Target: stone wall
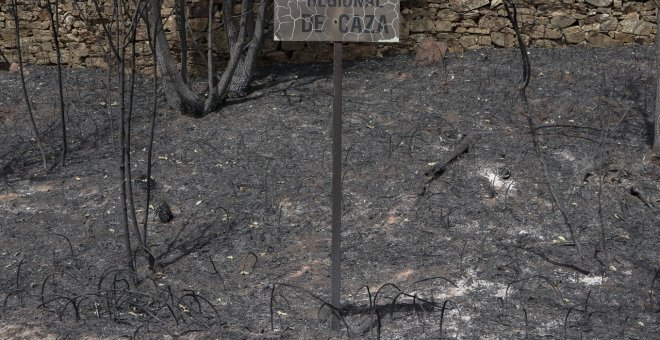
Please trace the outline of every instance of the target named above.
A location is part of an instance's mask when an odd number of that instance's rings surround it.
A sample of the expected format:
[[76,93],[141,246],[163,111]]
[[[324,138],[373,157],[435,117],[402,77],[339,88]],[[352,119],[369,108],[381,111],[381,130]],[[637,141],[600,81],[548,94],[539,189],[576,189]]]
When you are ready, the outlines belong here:
[[[589,0],[520,0],[518,4],[518,15],[525,41],[532,46],[551,47],[574,45],[602,47],[629,44],[651,44],[655,37],[655,1]],[[516,45],[516,39],[500,0],[401,0],[402,17],[401,42],[397,44],[347,44],[344,58],[369,57],[413,51],[418,41],[430,36],[447,41],[451,51],[489,47],[512,47]],[[104,19],[100,18],[91,0],[62,0],[58,10],[61,28],[60,37],[63,50],[63,62],[69,66],[105,67],[108,50],[101,23],[109,21],[112,12],[111,1],[98,1],[103,5]],[[44,0],[19,0],[19,11],[23,60],[28,63],[53,64],[56,59]],[[261,63],[286,62],[314,62],[330,60],[331,44],[319,42],[274,42],[270,30],[263,44]],[[0,0],[0,49],[9,62],[16,62],[16,45],[10,0]],[[194,38],[202,49],[206,44],[206,1],[188,0],[192,7],[188,14],[192,32],[188,36]],[[139,29],[137,47],[139,65],[146,70],[151,64],[150,50],[145,32]],[[178,53],[175,18],[172,12],[172,0],[165,0],[163,15],[169,15],[165,24],[174,52]],[[226,43],[223,32],[215,35],[216,56],[221,64],[225,57]],[[190,47],[189,55],[193,69],[204,70],[200,54]],[[218,12],[213,23],[221,27],[222,14]],[[123,22],[131,22],[128,17]]]

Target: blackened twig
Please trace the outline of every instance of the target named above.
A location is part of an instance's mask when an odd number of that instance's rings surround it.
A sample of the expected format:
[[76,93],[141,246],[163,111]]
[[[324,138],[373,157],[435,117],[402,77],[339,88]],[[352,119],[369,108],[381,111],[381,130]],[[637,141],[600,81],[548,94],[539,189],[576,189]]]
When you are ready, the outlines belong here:
[[532,137],[534,147],[538,158],[543,170],[545,180],[555,204],[556,204],[569,231],[571,239],[575,245],[578,253],[582,258],[583,255],[581,246],[572,223],[568,216],[566,209],[560,201],[553,185],[550,180],[550,176],[547,167],[539,142],[536,124],[530,113],[529,104],[526,95],[526,89],[530,81],[531,69],[528,53],[525,45],[522,36],[517,20],[517,11],[514,1],[506,0],[503,3],[509,20],[512,25],[517,37],[523,65],[523,78],[519,85],[519,93],[523,102],[524,110],[524,116],[526,116]]
[[41,154],[43,166],[46,171],[48,170],[46,159],[41,142],[39,133],[34,117],[25,81],[20,40],[19,20],[18,15],[18,8],[16,0],[13,0],[13,13],[15,25],[15,30],[17,53],[18,54],[19,70],[24,98],[25,100],[31,125],[39,150]]
[[54,13],[51,5],[50,0],[46,1],[50,22],[51,30],[54,41],[55,47],[58,78],[58,85],[59,101],[62,130],[62,144],[61,165],[66,166],[67,142],[66,128],[65,107],[63,89],[62,71],[61,64],[61,53],[59,41],[59,0],[56,0],[55,5],[56,7]]

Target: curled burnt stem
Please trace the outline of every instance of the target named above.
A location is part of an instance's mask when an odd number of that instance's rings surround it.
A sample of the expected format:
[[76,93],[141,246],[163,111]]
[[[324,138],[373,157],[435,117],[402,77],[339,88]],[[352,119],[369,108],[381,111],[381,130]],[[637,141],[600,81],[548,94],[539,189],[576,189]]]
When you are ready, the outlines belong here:
[[542,149],[539,141],[536,124],[533,118],[530,114],[530,109],[526,94],[526,89],[529,83],[531,74],[531,69],[528,52],[521,33],[517,18],[517,9],[514,1],[506,0],[503,3],[509,20],[516,34],[521,54],[522,64],[522,79],[519,84],[518,88],[524,109],[523,115],[527,118],[527,122],[530,130],[535,151],[543,170],[544,178],[554,202],[558,208],[566,226],[569,231],[571,239],[575,245],[578,254],[584,259],[581,244],[579,238],[566,210],[557,194],[554,186],[551,181]]
[[63,238],[67,241],[71,255],[73,263],[76,269],[80,269],[80,267],[76,257],[75,254],[71,241],[70,242],[69,238],[62,234],[56,233],[53,234]]

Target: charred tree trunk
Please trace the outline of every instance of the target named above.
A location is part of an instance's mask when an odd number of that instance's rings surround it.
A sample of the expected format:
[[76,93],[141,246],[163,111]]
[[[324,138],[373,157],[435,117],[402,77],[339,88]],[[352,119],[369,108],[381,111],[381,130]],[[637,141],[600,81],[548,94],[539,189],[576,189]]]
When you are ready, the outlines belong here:
[[187,20],[186,13],[186,0],[177,0],[175,6],[176,14],[176,19],[177,29],[179,37],[180,54],[181,68],[181,75],[185,83],[188,83],[188,70],[187,66],[188,62],[187,56],[188,52],[188,45],[186,31],[186,24]]
[[[653,146],[653,150],[660,153],[660,31],[656,35],[655,47],[656,51],[656,90],[654,127]],[[660,5],[657,9],[656,18],[656,23],[660,28]]]
[[53,11],[50,0],[46,1],[48,14],[49,14],[50,24],[55,47],[58,79],[58,85],[59,101],[62,130],[62,146],[61,163],[64,167],[66,163],[67,147],[66,123],[65,112],[65,107],[63,91],[63,85],[61,65],[61,52],[59,42],[59,0],[56,0],[55,5],[55,11]]
[[[232,96],[242,97],[246,95],[252,80],[254,72],[256,59],[260,50],[263,38],[264,26],[266,22],[267,0],[262,0],[260,4],[260,9],[257,14],[249,13],[246,17],[246,21],[247,37],[249,41],[247,48],[242,54],[241,59],[236,70],[229,89]],[[226,21],[231,20],[227,16]]]
[[[171,54],[169,43],[166,38],[161,17],[161,10],[162,0],[153,0],[145,4],[147,8],[143,11],[139,9],[152,37],[155,42],[153,47],[160,70],[163,88],[170,107],[181,109],[184,114],[196,116],[202,116],[219,109],[227,97],[230,85],[241,60],[245,59],[245,75],[240,83],[244,89],[248,87],[254,65],[254,60],[261,44],[268,1],[261,1],[259,8],[259,20],[255,22],[253,29],[249,33],[248,22],[255,19],[252,15],[241,15],[238,26],[234,18],[233,5],[233,0],[223,0],[222,7],[225,17],[232,20],[225,20],[230,50],[230,60],[220,76],[216,73],[210,76],[210,83],[214,85],[209,91],[208,98],[194,92],[188,85]],[[241,12],[252,14],[254,0],[242,0],[242,7]],[[207,65],[212,65],[211,61],[207,59]],[[249,34],[252,38],[248,43]],[[217,78],[217,82],[212,81]]]

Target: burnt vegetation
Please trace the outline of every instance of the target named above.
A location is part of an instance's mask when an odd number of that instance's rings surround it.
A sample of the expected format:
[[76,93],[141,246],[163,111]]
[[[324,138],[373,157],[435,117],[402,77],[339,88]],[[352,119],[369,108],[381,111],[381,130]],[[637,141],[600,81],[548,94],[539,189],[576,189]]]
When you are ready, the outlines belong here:
[[[655,84],[653,49],[640,46],[600,49],[528,50],[519,38],[520,51],[490,50],[446,55],[446,43],[427,40],[416,59],[405,55],[347,64],[343,161],[343,303],[340,309],[329,304],[330,204],[330,138],[331,68],[326,65],[278,65],[256,70],[255,62],[269,13],[268,1],[242,0],[240,16],[231,0],[210,1],[199,8],[187,8],[184,1],[176,1],[178,35],[183,49],[177,63],[165,39],[160,1],[113,2],[95,1],[108,48],[108,70],[63,69],[59,57],[55,67],[25,65],[18,59],[20,74],[0,73],[0,86],[7,89],[0,107],[0,206],[5,212],[0,220],[0,321],[0,337],[86,336],[145,338],[193,335],[233,338],[292,337],[449,338],[481,337],[494,334],[507,338],[648,338],[659,333],[660,242],[660,156],[652,151]],[[186,46],[201,50],[186,32],[186,10],[206,10],[211,21],[206,39],[212,49],[214,28],[223,25],[229,42],[229,59],[221,72],[208,54],[205,77],[189,74]],[[160,81],[140,75],[135,60],[136,33],[142,28],[148,32]],[[58,3],[45,3],[58,55]],[[515,5],[503,2],[512,28],[521,36]],[[340,319],[340,334],[328,330],[332,316]],[[13,0],[16,37],[20,36],[17,0]],[[113,6],[108,19],[102,6]]]

